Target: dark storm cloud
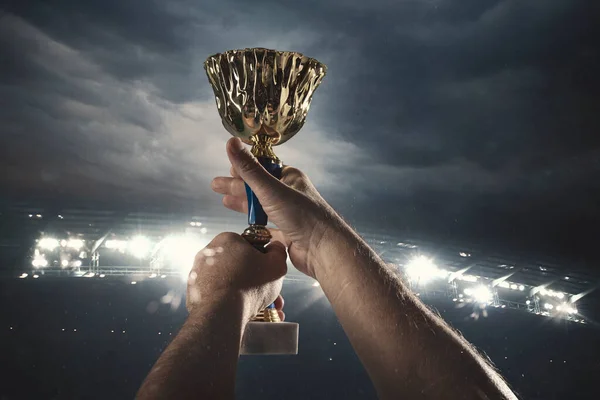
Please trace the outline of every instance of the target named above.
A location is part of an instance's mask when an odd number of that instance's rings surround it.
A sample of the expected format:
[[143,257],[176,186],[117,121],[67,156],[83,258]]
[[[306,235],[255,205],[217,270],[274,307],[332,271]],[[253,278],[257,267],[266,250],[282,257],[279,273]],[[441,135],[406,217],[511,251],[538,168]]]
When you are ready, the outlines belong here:
[[351,25],[367,27],[346,38],[343,47],[360,54],[351,68],[352,84],[347,86],[344,98],[355,99],[351,104],[341,101],[339,115],[356,115],[362,122],[356,130],[356,117],[346,127],[354,142],[362,138],[365,145],[382,139],[386,146],[373,145],[392,163],[402,165],[440,165],[463,157],[485,167],[496,169],[513,163],[544,164],[556,157],[568,156],[597,142],[589,119],[595,118],[589,89],[598,87],[598,56],[592,42],[594,26],[590,2],[505,1],[501,2],[481,2],[469,16],[443,18],[453,10],[469,10],[475,2],[443,2],[442,12],[438,13],[431,2],[398,2],[398,7],[384,12],[363,12]]
[[374,1],[229,1],[213,2],[179,1],[80,1],[16,1],[4,6],[0,22],[0,117],[2,121],[0,160],[3,186],[17,193],[35,190],[65,195],[137,194],[144,198],[179,197],[218,203],[206,190],[210,177],[226,168],[222,147],[225,139],[201,65],[207,55],[231,48],[260,46],[301,51],[328,64],[329,73],[315,97],[306,128],[281,153],[285,160],[308,170],[326,194],[354,220],[371,220],[374,225],[393,227],[430,226],[432,230],[484,232],[481,221],[503,234],[534,220],[537,226],[568,226],[571,220],[597,221],[599,139],[596,94],[600,89],[598,49],[592,40],[600,32],[594,16],[599,15],[596,2],[550,0]]

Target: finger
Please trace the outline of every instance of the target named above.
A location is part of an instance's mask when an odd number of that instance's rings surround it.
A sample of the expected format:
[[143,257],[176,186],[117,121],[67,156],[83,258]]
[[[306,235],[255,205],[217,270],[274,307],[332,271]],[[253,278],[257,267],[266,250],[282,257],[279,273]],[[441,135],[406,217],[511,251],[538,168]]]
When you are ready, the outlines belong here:
[[277,277],[283,277],[287,272],[287,253],[285,245],[283,243],[276,241],[271,241],[265,248],[266,255],[270,260],[269,264],[273,271],[273,273],[277,274]]
[[277,310],[279,317],[281,321],[285,321],[285,313],[281,310]]
[[275,240],[271,240],[265,248],[267,256],[268,255],[277,261],[282,260],[285,262],[287,258],[287,253],[286,246],[281,242]]
[[291,246],[292,242],[282,233],[280,229],[274,228],[268,228],[272,236],[272,241],[277,241],[282,243],[288,248]]
[[237,172],[233,166],[231,166],[230,169],[230,175],[235,178],[240,178],[239,174]]
[[217,177],[212,180],[211,184],[211,188],[217,193],[236,196],[243,197],[246,195],[244,181],[238,178],[224,177]]
[[226,195],[223,199],[223,204],[226,208],[242,213],[247,213],[248,207],[248,203],[246,199],[237,197],[236,196]]
[[227,142],[227,154],[232,165],[239,174],[242,179],[250,186],[264,205],[266,200],[268,202],[272,196],[276,196],[289,188],[266,171],[257,160],[243,144],[240,139],[234,137]]
[[284,305],[284,300],[280,293],[274,302],[275,308],[278,310],[282,310]]

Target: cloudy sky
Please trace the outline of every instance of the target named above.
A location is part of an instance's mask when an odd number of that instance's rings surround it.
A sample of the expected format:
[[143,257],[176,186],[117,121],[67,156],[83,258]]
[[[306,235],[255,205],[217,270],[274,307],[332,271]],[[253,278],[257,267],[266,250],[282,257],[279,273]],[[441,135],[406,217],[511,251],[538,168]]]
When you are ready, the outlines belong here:
[[306,126],[293,140],[275,150],[285,162],[307,171],[323,194],[352,222],[363,227],[427,233],[447,238],[482,239],[540,249],[556,248],[573,253],[589,249],[600,234],[600,77],[599,45],[592,40],[600,34],[598,2],[573,0],[381,0],[232,1],[64,0],[0,1],[0,192],[3,198],[99,201],[116,206],[185,204],[209,209],[220,204],[220,198],[209,191],[210,178],[229,171],[223,146],[229,134],[222,128],[202,64],[208,55],[234,48],[263,47],[302,52],[328,65],[328,74],[315,96]]

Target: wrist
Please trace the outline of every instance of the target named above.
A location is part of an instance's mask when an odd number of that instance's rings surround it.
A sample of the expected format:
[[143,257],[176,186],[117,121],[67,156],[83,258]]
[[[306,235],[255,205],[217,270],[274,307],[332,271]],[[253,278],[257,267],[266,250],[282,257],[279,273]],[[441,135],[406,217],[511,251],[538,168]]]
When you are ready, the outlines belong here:
[[335,211],[331,210],[319,223],[315,229],[315,234],[310,244],[310,269],[312,270],[314,278],[321,281],[326,270],[339,261],[338,258],[345,253],[343,248],[352,246],[349,242],[356,243],[357,236],[354,232]]
[[252,308],[249,301],[241,293],[237,293],[233,291],[209,291],[195,307],[190,310],[188,319],[191,321],[201,320],[207,317],[212,318],[224,318],[234,323],[238,321],[244,326],[253,316]]

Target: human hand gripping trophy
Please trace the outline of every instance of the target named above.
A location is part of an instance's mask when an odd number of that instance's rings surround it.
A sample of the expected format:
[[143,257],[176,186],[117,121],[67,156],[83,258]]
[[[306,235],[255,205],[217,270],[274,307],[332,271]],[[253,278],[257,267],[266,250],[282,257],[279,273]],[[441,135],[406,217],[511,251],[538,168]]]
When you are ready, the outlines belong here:
[[[210,83],[214,91],[218,110],[225,128],[233,135],[252,146],[251,151],[263,167],[276,178],[281,179],[282,163],[273,151],[273,146],[282,144],[294,136],[304,125],[313,94],[326,73],[326,66],[316,60],[295,52],[279,51],[259,48],[228,51],[208,57],[204,65]],[[298,323],[281,322],[275,308],[272,304],[248,323],[242,342],[241,354],[297,354],[298,342]],[[267,226],[268,218],[259,201],[246,184],[248,203],[248,227],[241,235],[260,251],[272,239]]]

